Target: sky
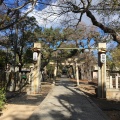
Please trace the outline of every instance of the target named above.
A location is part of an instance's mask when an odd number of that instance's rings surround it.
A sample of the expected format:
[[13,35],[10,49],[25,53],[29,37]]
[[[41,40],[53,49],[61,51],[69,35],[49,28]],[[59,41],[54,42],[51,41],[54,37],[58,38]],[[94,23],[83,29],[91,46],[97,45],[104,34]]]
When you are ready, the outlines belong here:
[[[57,13],[58,14],[60,10],[59,7],[43,5],[39,6],[37,3],[36,9],[34,9],[30,14],[29,12],[29,16],[34,16],[36,19],[39,25],[39,26],[47,28],[54,27],[52,28],[61,27],[65,26],[60,23],[65,19],[65,16],[60,16],[58,17]],[[90,26],[92,25],[91,21],[86,15],[85,13],[82,18],[82,22],[85,24],[87,25],[85,26]],[[73,18],[73,17],[77,19],[78,17],[79,19],[79,15],[77,14],[76,16],[75,14],[70,12],[69,15],[68,20],[69,18]],[[94,12],[93,14],[95,15],[97,20],[99,21],[100,20],[100,16],[96,13]],[[107,44],[107,47],[111,46],[111,44],[114,44],[116,46],[117,44],[115,42],[111,42]],[[52,4],[53,5],[57,5],[57,0],[51,0],[53,1]],[[98,3],[99,0],[93,0],[92,4],[96,5],[94,4]],[[96,30],[100,32],[101,36],[103,32],[103,31],[98,28]],[[56,14],[52,15],[51,14],[50,10],[51,11],[56,11]],[[73,19],[72,24],[75,24],[76,22],[76,20],[74,20]],[[112,20],[117,19],[117,16],[116,16],[112,18]],[[44,3],[47,0],[43,0]],[[27,7],[30,8],[30,7],[31,6]],[[78,1],[80,0],[75,0]],[[91,44],[93,43],[92,41]]]
[[[33,10],[29,15],[30,16],[35,16],[37,21],[38,21],[39,25],[43,27],[47,27],[48,28],[52,26],[53,27],[61,27],[61,21],[66,17],[62,16],[60,16],[53,14],[55,15],[49,16],[51,15],[50,11],[53,11],[51,12],[55,11],[56,13],[57,14],[58,14],[60,10],[59,7],[52,6],[51,8],[51,6],[40,4],[42,5],[38,4],[37,5],[35,8],[37,8]],[[82,19],[82,23],[83,22],[87,25],[92,25],[91,20],[84,14]],[[92,11],[92,12],[96,17],[96,18],[99,22],[101,19],[100,15],[99,15],[95,12]],[[79,18],[79,14],[77,15],[74,14],[76,13],[69,13],[69,17],[73,17],[73,16],[77,18]],[[115,17],[111,16],[113,17],[109,16],[112,18],[109,18],[110,20],[111,21],[117,20],[118,19],[118,15],[113,16]],[[52,5],[57,5],[58,3],[58,1],[64,1],[62,0],[52,0],[52,4],[51,2]],[[92,5],[96,5],[100,0],[92,0]],[[105,18],[105,21],[107,21],[107,22],[104,23],[107,24],[108,21],[109,21],[108,18]],[[45,2],[50,0],[41,0],[46,3],[48,2]],[[72,1],[76,1],[76,3],[80,1],[81,0],[74,0]],[[31,6],[27,7],[30,8],[30,7]],[[75,19],[74,22],[76,22]]]
[[[35,9],[28,15],[31,16],[35,16],[37,21],[38,21],[39,25],[45,27],[49,28],[49,27],[53,26],[51,27],[61,27],[61,21],[66,17],[62,16],[57,17],[59,16],[57,15],[56,16],[55,14],[49,17],[48,17],[51,13],[49,12],[50,10],[53,11],[57,12],[55,13],[58,14],[60,10],[58,7],[52,6],[54,7],[48,6],[42,6],[43,5],[39,6],[39,5],[35,8],[37,9]],[[86,16],[85,14],[82,20],[82,23],[83,21],[86,25],[90,25],[92,24],[90,20],[88,20],[88,18]],[[73,17],[73,16],[77,18],[79,18],[79,15],[74,16],[76,15],[73,13],[69,13],[69,17]],[[57,1],[53,0],[52,5],[57,5]],[[41,9],[39,10],[36,8],[40,8],[41,7]]]

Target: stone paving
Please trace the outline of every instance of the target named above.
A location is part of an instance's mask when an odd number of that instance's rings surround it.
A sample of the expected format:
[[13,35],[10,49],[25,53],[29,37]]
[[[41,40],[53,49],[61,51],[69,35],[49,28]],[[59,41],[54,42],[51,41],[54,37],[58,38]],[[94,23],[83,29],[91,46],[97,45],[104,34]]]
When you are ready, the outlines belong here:
[[109,119],[88,97],[76,87],[73,83],[68,80],[70,79],[65,78],[61,78],[60,80],[56,82],[56,84],[48,95],[45,99],[38,107],[33,113],[30,117],[29,120],[109,120]]

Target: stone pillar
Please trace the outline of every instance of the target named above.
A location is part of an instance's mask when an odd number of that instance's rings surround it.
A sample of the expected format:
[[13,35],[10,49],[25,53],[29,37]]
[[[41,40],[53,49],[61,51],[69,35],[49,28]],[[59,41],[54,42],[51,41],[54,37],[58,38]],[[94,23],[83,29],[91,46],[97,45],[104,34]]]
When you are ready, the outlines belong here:
[[37,55],[37,59],[38,60],[34,61],[34,65],[32,77],[32,80],[31,89],[32,87],[31,92],[32,94],[36,94],[40,93],[41,85],[41,81],[42,77],[40,69],[41,65],[41,55],[40,51],[41,45],[40,43],[34,43],[34,45],[33,52],[37,52],[38,54]]
[[73,67],[74,79],[76,78],[76,69],[75,64],[74,62]]
[[109,80],[110,86],[109,87],[110,89],[114,87],[113,86],[112,76],[110,76],[110,82]]
[[76,76],[77,82],[77,86],[79,86],[79,75],[78,66],[76,62]]
[[115,79],[116,89],[118,89],[118,76],[116,76]]
[[99,98],[106,98],[106,56],[103,57],[105,57],[105,61],[104,59],[101,59],[103,54],[105,55],[106,51],[106,43],[99,43],[98,46],[98,87],[97,94]]
[[54,73],[53,84],[55,84],[57,73],[57,66],[55,66]]

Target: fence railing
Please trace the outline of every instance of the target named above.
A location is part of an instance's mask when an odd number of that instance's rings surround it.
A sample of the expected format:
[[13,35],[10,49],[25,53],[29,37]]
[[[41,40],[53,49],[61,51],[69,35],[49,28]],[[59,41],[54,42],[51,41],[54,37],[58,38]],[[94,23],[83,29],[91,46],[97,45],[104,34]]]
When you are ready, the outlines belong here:
[[116,76],[114,79],[111,75],[109,79],[109,80],[106,81],[110,83],[107,84],[109,89],[120,89],[120,76]]

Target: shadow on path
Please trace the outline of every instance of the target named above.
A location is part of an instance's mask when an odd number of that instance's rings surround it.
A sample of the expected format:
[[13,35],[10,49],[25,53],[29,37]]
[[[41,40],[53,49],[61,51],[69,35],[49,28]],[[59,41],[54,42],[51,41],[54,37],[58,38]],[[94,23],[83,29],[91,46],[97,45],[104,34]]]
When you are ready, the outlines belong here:
[[105,116],[100,109],[95,106],[92,101],[87,98],[81,91],[77,89],[76,85],[69,81],[69,79],[64,78],[60,79],[62,80],[56,81],[56,85],[53,89],[52,91],[43,102],[43,104],[38,107],[38,108],[29,119],[30,120],[108,120],[107,116]]

